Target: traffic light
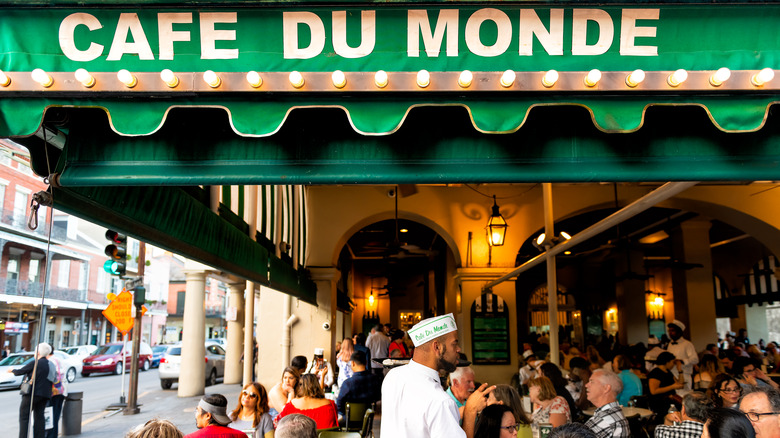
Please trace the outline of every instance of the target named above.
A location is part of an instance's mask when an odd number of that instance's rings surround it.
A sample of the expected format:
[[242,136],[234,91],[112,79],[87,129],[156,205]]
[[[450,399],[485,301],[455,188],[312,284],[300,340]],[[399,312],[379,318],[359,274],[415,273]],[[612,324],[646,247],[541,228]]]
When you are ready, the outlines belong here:
[[111,230],[107,230],[105,236],[112,243],[105,247],[105,254],[110,258],[104,264],[104,270],[110,274],[117,275],[121,277],[125,275],[126,271],[127,251],[127,236],[118,232]]

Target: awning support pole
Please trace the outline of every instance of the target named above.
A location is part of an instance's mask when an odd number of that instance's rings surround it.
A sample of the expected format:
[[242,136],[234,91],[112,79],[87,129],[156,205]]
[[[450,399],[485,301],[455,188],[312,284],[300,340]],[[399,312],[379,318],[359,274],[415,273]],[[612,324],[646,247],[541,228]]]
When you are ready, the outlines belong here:
[[[552,363],[560,364],[559,354],[557,293],[556,258],[554,254],[547,256],[547,280],[549,327],[549,343]],[[549,254],[554,245],[553,240],[555,235],[554,230],[553,202],[552,197],[552,183],[542,183],[543,192],[545,236],[545,253]]]
[[697,184],[697,182],[669,182],[595,224],[575,235],[571,239],[554,246],[511,271],[483,286],[483,292],[534,267],[546,260],[547,256],[553,256],[565,251],[638,214],[661,202],[678,194]]

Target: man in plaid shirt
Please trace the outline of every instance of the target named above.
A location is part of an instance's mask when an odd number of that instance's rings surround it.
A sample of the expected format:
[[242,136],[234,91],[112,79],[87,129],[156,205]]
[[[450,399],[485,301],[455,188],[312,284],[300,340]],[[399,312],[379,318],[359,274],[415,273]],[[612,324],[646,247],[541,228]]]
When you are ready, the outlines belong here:
[[682,404],[682,411],[679,413],[671,413],[666,416],[664,421],[664,425],[659,425],[655,431],[655,438],[699,438],[702,434],[704,424],[708,416],[709,411],[714,407],[714,403],[703,393],[693,392],[684,396]]
[[586,386],[588,400],[597,407],[592,417],[584,424],[593,431],[598,438],[629,438],[631,434],[628,422],[623,413],[621,407],[617,401],[617,395],[623,390],[623,385],[619,376],[612,372],[604,369],[595,370]]

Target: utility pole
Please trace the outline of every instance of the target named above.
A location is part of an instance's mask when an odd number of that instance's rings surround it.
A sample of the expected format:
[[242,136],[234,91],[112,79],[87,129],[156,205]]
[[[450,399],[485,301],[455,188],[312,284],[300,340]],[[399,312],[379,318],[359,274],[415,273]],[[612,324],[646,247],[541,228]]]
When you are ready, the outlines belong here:
[[140,280],[140,286],[135,286],[134,301],[136,311],[133,332],[130,383],[127,405],[123,413],[125,415],[133,415],[141,413],[137,403],[138,383],[138,360],[141,340],[142,320],[143,315],[142,308],[145,298],[145,289],[143,285],[143,279],[145,271],[145,243],[140,241],[139,246],[138,269],[137,275]]

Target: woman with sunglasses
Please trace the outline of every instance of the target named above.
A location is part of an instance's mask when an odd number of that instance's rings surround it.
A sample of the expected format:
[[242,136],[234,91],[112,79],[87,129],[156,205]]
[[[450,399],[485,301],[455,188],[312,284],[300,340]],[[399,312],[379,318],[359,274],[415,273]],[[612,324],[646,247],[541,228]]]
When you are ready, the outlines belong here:
[[505,405],[497,404],[493,404],[482,410],[476,423],[474,436],[477,438],[512,438],[517,437],[518,429],[518,424],[510,407]]
[[716,376],[709,388],[707,394],[713,401],[717,407],[732,408],[737,410],[739,400],[742,393],[742,388],[736,379],[727,374],[721,374]]
[[268,398],[267,393],[263,385],[257,382],[253,382],[244,386],[242,391],[239,396],[238,406],[230,415],[231,422],[228,427],[244,431],[254,438],[274,438],[274,432],[273,420],[269,414]]

